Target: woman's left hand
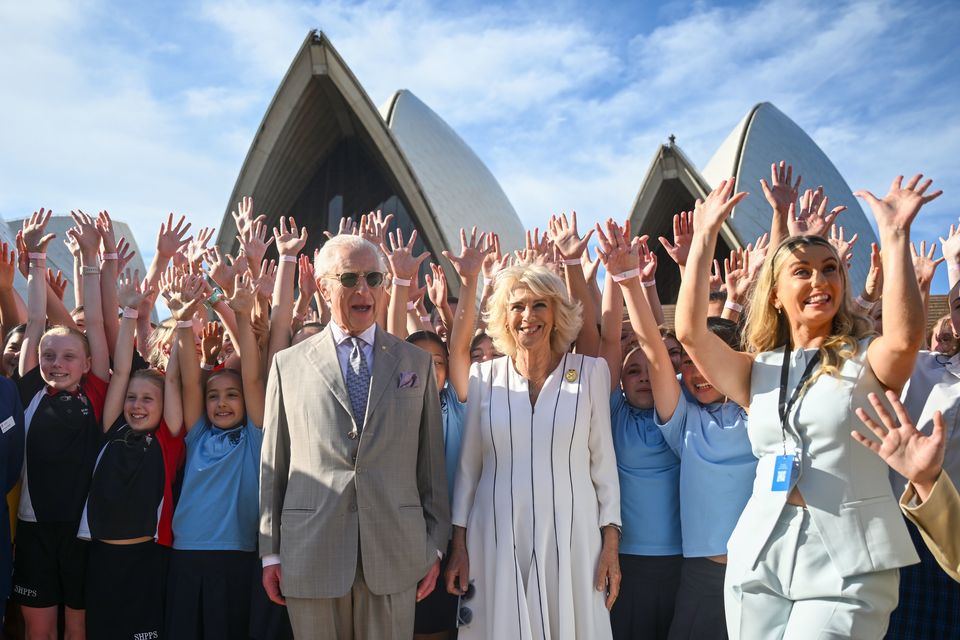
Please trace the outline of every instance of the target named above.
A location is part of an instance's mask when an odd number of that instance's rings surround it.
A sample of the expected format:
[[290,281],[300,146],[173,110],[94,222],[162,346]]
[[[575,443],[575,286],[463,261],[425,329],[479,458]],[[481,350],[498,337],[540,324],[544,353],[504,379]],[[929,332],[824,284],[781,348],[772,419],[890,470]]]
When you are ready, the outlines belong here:
[[619,563],[619,533],[614,526],[608,526],[603,528],[603,541],[596,580],[596,589],[600,592],[606,592],[605,606],[610,611],[619,594],[621,581],[621,575]]

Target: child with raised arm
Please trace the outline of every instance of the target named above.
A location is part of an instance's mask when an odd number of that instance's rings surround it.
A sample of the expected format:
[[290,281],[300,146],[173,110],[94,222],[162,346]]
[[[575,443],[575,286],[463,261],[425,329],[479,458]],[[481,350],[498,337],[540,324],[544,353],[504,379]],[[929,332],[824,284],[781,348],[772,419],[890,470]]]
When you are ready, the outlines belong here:
[[[672,623],[682,564],[680,513],[680,458],[667,443],[655,420],[655,400],[667,406],[670,395],[678,388],[673,367],[646,296],[657,296],[652,286],[641,292],[641,281],[651,282],[653,273],[644,280],[635,277],[615,283],[612,274],[633,273],[642,275],[640,250],[647,247],[638,240],[614,250],[601,234],[600,241],[607,278],[602,297],[601,352],[611,371],[611,424],[621,490],[621,511],[624,526],[620,549],[620,564],[623,575],[620,596],[610,612],[614,640],[639,638],[666,639]],[[621,347],[621,320],[623,313],[623,294],[620,287],[628,294],[630,315],[640,346],[629,350],[624,358]]]
[[28,321],[21,349],[19,390],[25,409],[26,443],[18,517],[13,597],[22,607],[28,638],[55,638],[57,633],[57,606],[65,605],[65,638],[84,639],[85,579],[88,545],[76,536],[102,437],[100,424],[109,373],[109,356],[103,327],[97,259],[101,239],[92,218],[80,212],[72,214],[76,227],[67,232],[79,246],[86,312],[86,335],[72,328],[54,327],[46,331],[46,247],[55,235],[44,233],[52,213],[41,210],[24,221],[22,235],[29,256],[28,287]]
[[256,288],[249,273],[237,276],[230,304],[237,317],[241,371],[227,368],[212,372],[203,386],[194,338],[192,318],[204,290],[203,276],[167,273],[163,282],[169,293],[168,305],[175,319],[182,384],[184,423],[187,428],[186,457],[181,495],[173,519],[174,544],[168,578],[166,626],[167,637],[188,640],[195,638],[247,638],[253,575],[257,554],[259,467],[265,393],[260,364],[260,351],[250,322]]
[[[138,271],[132,278],[128,270],[120,279],[117,297],[123,308],[114,354],[115,364],[105,399],[102,422],[106,440],[97,461],[81,523],[79,537],[91,540],[87,576],[86,597],[87,609],[86,620],[87,634],[90,638],[123,640],[139,637],[163,637],[164,603],[168,549],[172,543],[173,485],[183,454],[181,395],[176,345],[165,375],[154,369],[141,369],[131,372],[139,305],[152,292],[140,288]],[[122,606],[118,606],[117,594],[123,594]]]

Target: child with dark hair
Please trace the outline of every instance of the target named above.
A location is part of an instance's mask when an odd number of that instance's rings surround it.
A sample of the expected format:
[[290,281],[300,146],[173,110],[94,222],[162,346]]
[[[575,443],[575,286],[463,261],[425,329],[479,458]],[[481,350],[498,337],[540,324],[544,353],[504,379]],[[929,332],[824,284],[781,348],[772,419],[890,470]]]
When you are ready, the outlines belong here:
[[195,638],[248,638],[253,566],[258,562],[257,547],[260,454],[265,395],[259,349],[250,319],[256,290],[249,273],[237,277],[229,304],[236,314],[242,371],[227,368],[212,372],[204,385],[201,380],[199,360],[194,342],[193,318],[206,286],[200,275],[166,273],[162,284],[168,292],[168,305],[176,322],[178,358],[181,371],[186,454],[181,495],[173,519],[174,548],[171,554],[168,581],[165,627],[166,637],[188,640]]
[[[86,587],[86,627],[89,638],[119,640],[140,637],[163,637],[164,603],[168,549],[172,544],[173,485],[183,454],[181,389],[176,344],[165,375],[153,369],[131,371],[139,306],[150,291],[140,291],[138,271],[132,279],[129,271],[120,279],[118,301],[124,308],[114,353],[115,364],[103,409],[104,446],[98,458],[80,528],[79,537],[91,540]],[[124,594],[122,607],[117,604],[117,593]]]

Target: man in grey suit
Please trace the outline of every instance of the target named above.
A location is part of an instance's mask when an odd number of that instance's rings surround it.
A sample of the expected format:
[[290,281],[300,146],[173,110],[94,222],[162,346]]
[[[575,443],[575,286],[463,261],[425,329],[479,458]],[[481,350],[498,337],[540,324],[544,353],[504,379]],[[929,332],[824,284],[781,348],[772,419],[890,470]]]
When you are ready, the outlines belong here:
[[440,406],[431,355],[386,333],[376,325],[377,309],[383,302],[384,258],[374,245],[356,236],[340,235],[326,242],[315,263],[319,289],[331,308],[332,321],[322,333],[277,354],[269,373],[260,478],[260,546],[265,590],[274,602],[286,604],[296,638],[411,639],[416,601],[429,595],[437,581],[441,551],[446,549],[450,525]]

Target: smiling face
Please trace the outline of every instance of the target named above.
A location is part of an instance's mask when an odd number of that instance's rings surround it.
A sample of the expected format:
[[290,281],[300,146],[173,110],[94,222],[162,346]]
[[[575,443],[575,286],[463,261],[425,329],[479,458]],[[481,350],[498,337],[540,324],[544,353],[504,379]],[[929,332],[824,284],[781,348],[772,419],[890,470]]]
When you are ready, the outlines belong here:
[[471,363],[486,362],[502,355],[496,349],[490,336],[485,336],[480,340],[476,341],[471,350],[470,355]]
[[59,391],[63,390],[72,391],[76,389],[80,383],[82,376],[90,370],[91,360],[83,340],[75,335],[63,334],[46,334],[41,339],[39,347],[40,371],[43,380],[50,386]]
[[688,353],[684,352],[681,357],[681,364],[680,368],[683,381],[691,395],[701,404],[709,404],[723,401],[724,397],[720,392],[715,389],[709,381],[702,375]]
[[150,431],[158,427],[162,417],[163,407],[163,387],[154,381],[142,378],[132,378],[129,383],[124,401],[123,410],[125,420],[134,431]]
[[648,409],[654,407],[654,399],[650,381],[648,361],[643,351],[635,348],[627,357],[623,365],[621,373],[621,388],[627,401],[631,406],[642,409]]
[[328,248],[334,253],[329,264],[334,265],[330,273],[321,275],[318,279],[318,286],[323,297],[329,304],[332,318],[346,333],[357,336],[376,322],[376,311],[382,300],[383,287],[370,288],[363,277],[359,278],[357,285],[352,288],[344,287],[333,274],[351,272],[363,274],[380,271],[379,261],[373,250],[365,247],[344,247]]
[[205,399],[207,417],[214,426],[221,429],[228,429],[238,426],[245,416],[245,407],[240,377],[235,372],[222,370],[207,380]]
[[507,300],[507,312],[506,317],[507,329],[512,336],[518,349],[530,351],[541,349],[550,352],[550,337],[554,322],[554,313],[552,301],[545,297],[539,297],[526,287],[521,286],[514,289],[510,294]]
[[786,259],[777,275],[773,304],[781,308],[793,327],[802,326],[824,335],[829,334],[833,320],[841,306],[845,292],[840,262],[831,247],[818,244],[797,246]]

